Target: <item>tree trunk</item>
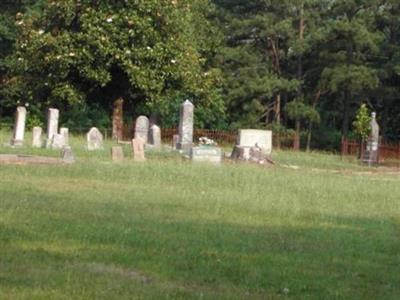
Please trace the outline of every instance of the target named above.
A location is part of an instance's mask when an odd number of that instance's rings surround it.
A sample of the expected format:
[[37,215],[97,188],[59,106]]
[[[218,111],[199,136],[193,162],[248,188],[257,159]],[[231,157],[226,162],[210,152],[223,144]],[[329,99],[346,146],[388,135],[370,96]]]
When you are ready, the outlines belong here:
[[118,98],[118,99],[114,101],[113,109],[112,126],[112,138],[118,140],[122,140],[123,138],[123,104],[124,100],[122,98]]
[[351,94],[347,88],[344,93],[344,97],[343,102],[344,102],[343,111],[342,133],[342,137],[347,138],[348,136],[349,129],[350,109],[350,100]]
[[[295,136],[294,138],[293,149],[297,151],[300,149],[300,137],[301,121],[300,116],[297,116],[295,122]],[[300,44],[302,44],[304,39],[304,3],[303,1],[300,5],[299,14],[299,40]],[[298,80],[302,82],[303,72],[303,65],[302,54],[300,53],[298,57]],[[302,85],[300,85],[298,91],[299,102],[300,101],[304,101],[300,99],[303,97],[303,90]]]
[[298,117],[295,122],[295,134],[294,138],[293,149],[297,151],[300,149],[300,120]]
[[281,95],[280,93],[276,96],[275,109],[275,123],[277,126],[276,142],[276,146],[278,150],[281,149],[281,138],[280,133],[281,115],[280,117],[281,111]]

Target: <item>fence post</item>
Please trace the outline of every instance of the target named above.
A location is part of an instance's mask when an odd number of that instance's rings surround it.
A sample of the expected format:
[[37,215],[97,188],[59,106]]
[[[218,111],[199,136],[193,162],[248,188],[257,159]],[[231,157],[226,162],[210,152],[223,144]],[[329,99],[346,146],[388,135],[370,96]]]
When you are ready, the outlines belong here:
[[400,142],[398,143],[397,152],[397,160],[400,161]]

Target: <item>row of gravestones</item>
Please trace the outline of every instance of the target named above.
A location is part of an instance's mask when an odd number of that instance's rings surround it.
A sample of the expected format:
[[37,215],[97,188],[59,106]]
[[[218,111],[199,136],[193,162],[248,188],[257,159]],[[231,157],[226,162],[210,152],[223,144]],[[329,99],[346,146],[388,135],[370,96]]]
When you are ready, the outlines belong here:
[[[69,145],[69,132],[68,128],[61,128],[58,131],[59,109],[50,108],[48,111],[47,130],[45,143],[42,139],[42,133],[43,131],[41,127],[34,127],[32,133],[32,146],[38,148],[45,146],[46,148],[61,149]],[[25,107],[19,106],[21,107],[17,107],[16,114],[14,129],[13,133],[13,137],[11,141],[11,145],[16,146],[22,146],[24,143],[26,116],[27,112]]]
[[[193,161],[201,161],[220,162],[222,158],[222,149],[215,147],[205,146],[193,147],[194,115],[194,106],[188,99],[181,105],[179,125],[179,135],[174,135],[173,142],[173,148],[178,150],[190,156]],[[272,131],[247,129],[245,130],[240,130],[237,143],[232,153],[231,158],[249,161],[255,160],[262,163],[265,156],[271,154],[272,148]],[[149,119],[145,116],[139,116],[136,121],[135,128],[135,137],[131,144],[134,152],[142,153],[141,149],[145,147],[153,148],[157,149],[161,148],[161,129],[156,125],[149,126]],[[68,128],[61,128],[58,133],[58,127],[59,111],[51,107],[48,112],[47,135],[45,145],[47,148],[60,149],[68,145]],[[26,119],[26,107],[18,107],[17,110],[12,145],[17,146],[23,145]],[[103,136],[97,128],[92,127],[87,134],[87,149],[92,150],[103,149]],[[43,147],[42,137],[42,130],[39,126],[33,129],[33,138],[32,145],[35,147]],[[138,160],[142,160],[140,155]]]

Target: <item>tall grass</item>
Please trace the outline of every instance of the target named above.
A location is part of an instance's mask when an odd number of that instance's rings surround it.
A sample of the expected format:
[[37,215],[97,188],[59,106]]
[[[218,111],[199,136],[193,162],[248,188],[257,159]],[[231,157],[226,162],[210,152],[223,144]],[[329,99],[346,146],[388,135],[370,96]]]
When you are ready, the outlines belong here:
[[[72,141],[77,158],[77,164],[66,166],[30,166],[0,165],[0,299],[281,299],[397,299],[400,294],[400,204],[400,180],[399,176],[379,175],[362,176],[357,173],[314,172],[313,168],[345,168],[346,164],[336,157],[314,154],[277,153],[275,158],[279,163],[301,165],[299,170],[278,167],[270,169],[251,165],[225,164],[217,167],[205,164],[192,164],[173,155],[151,153],[146,163],[134,163],[129,158],[123,163],[111,163],[108,143],[103,151],[89,153],[84,150],[84,140],[77,138]],[[29,147],[18,150],[0,147],[1,154],[12,151],[33,152]],[[52,155],[59,155],[54,150],[33,150]]]

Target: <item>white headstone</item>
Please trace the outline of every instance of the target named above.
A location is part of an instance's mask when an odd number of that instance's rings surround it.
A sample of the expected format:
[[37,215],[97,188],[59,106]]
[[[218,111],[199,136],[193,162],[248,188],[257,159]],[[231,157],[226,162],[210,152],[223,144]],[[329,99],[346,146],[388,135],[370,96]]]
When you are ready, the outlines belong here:
[[69,145],[69,129],[64,127],[60,128],[60,134],[64,136],[65,145]]
[[43,146],[42,137],[41,139],[42,132],[42,128],[40,127],[34,127],[32,131],[32,147],[39,148],[40,148]]
[[161,147],[161,128],[154,124],[150,128],[150,142],[154,147],[156,149],[160,149]]
[[12,145],[17,146],[22,146],[24,142],[25,125],[26,121],[26,108],[22,106],[18,106],[16,112],[16,117],[15,121],[14,132],[12,141]]
[[148,142],[149,128],[149,119],[145,116],[140,116],[136,119],[135,128],[135,133],[134,135],[135,139],[139,137],[143,140],[145,144]]
[[191,149],[193,144],[194,110],[194,105],[187,99],[181,106],[180,116],[179,129],[179,138],[178,149],[182,150],[189,153]]
[[46,148],[51,147],[51,143],[53,139],[53,135],[57,134],[58,132],[58,126],[59,114],[59,110],[57,109],[51,108],[48,110],[48,114],[47,133]]
[[267,130],[245,129],[240,129],[239,132],[238,142],[238,146],[248,147],[252,147],[257,146],[261,149],[263,153],[270,155],[272,152],[272,131]]
[[99,130],[95,127],[92,127],[88,133],[87,134],[87,147],[89,151],[101,149],[103,148],[103,136]]

